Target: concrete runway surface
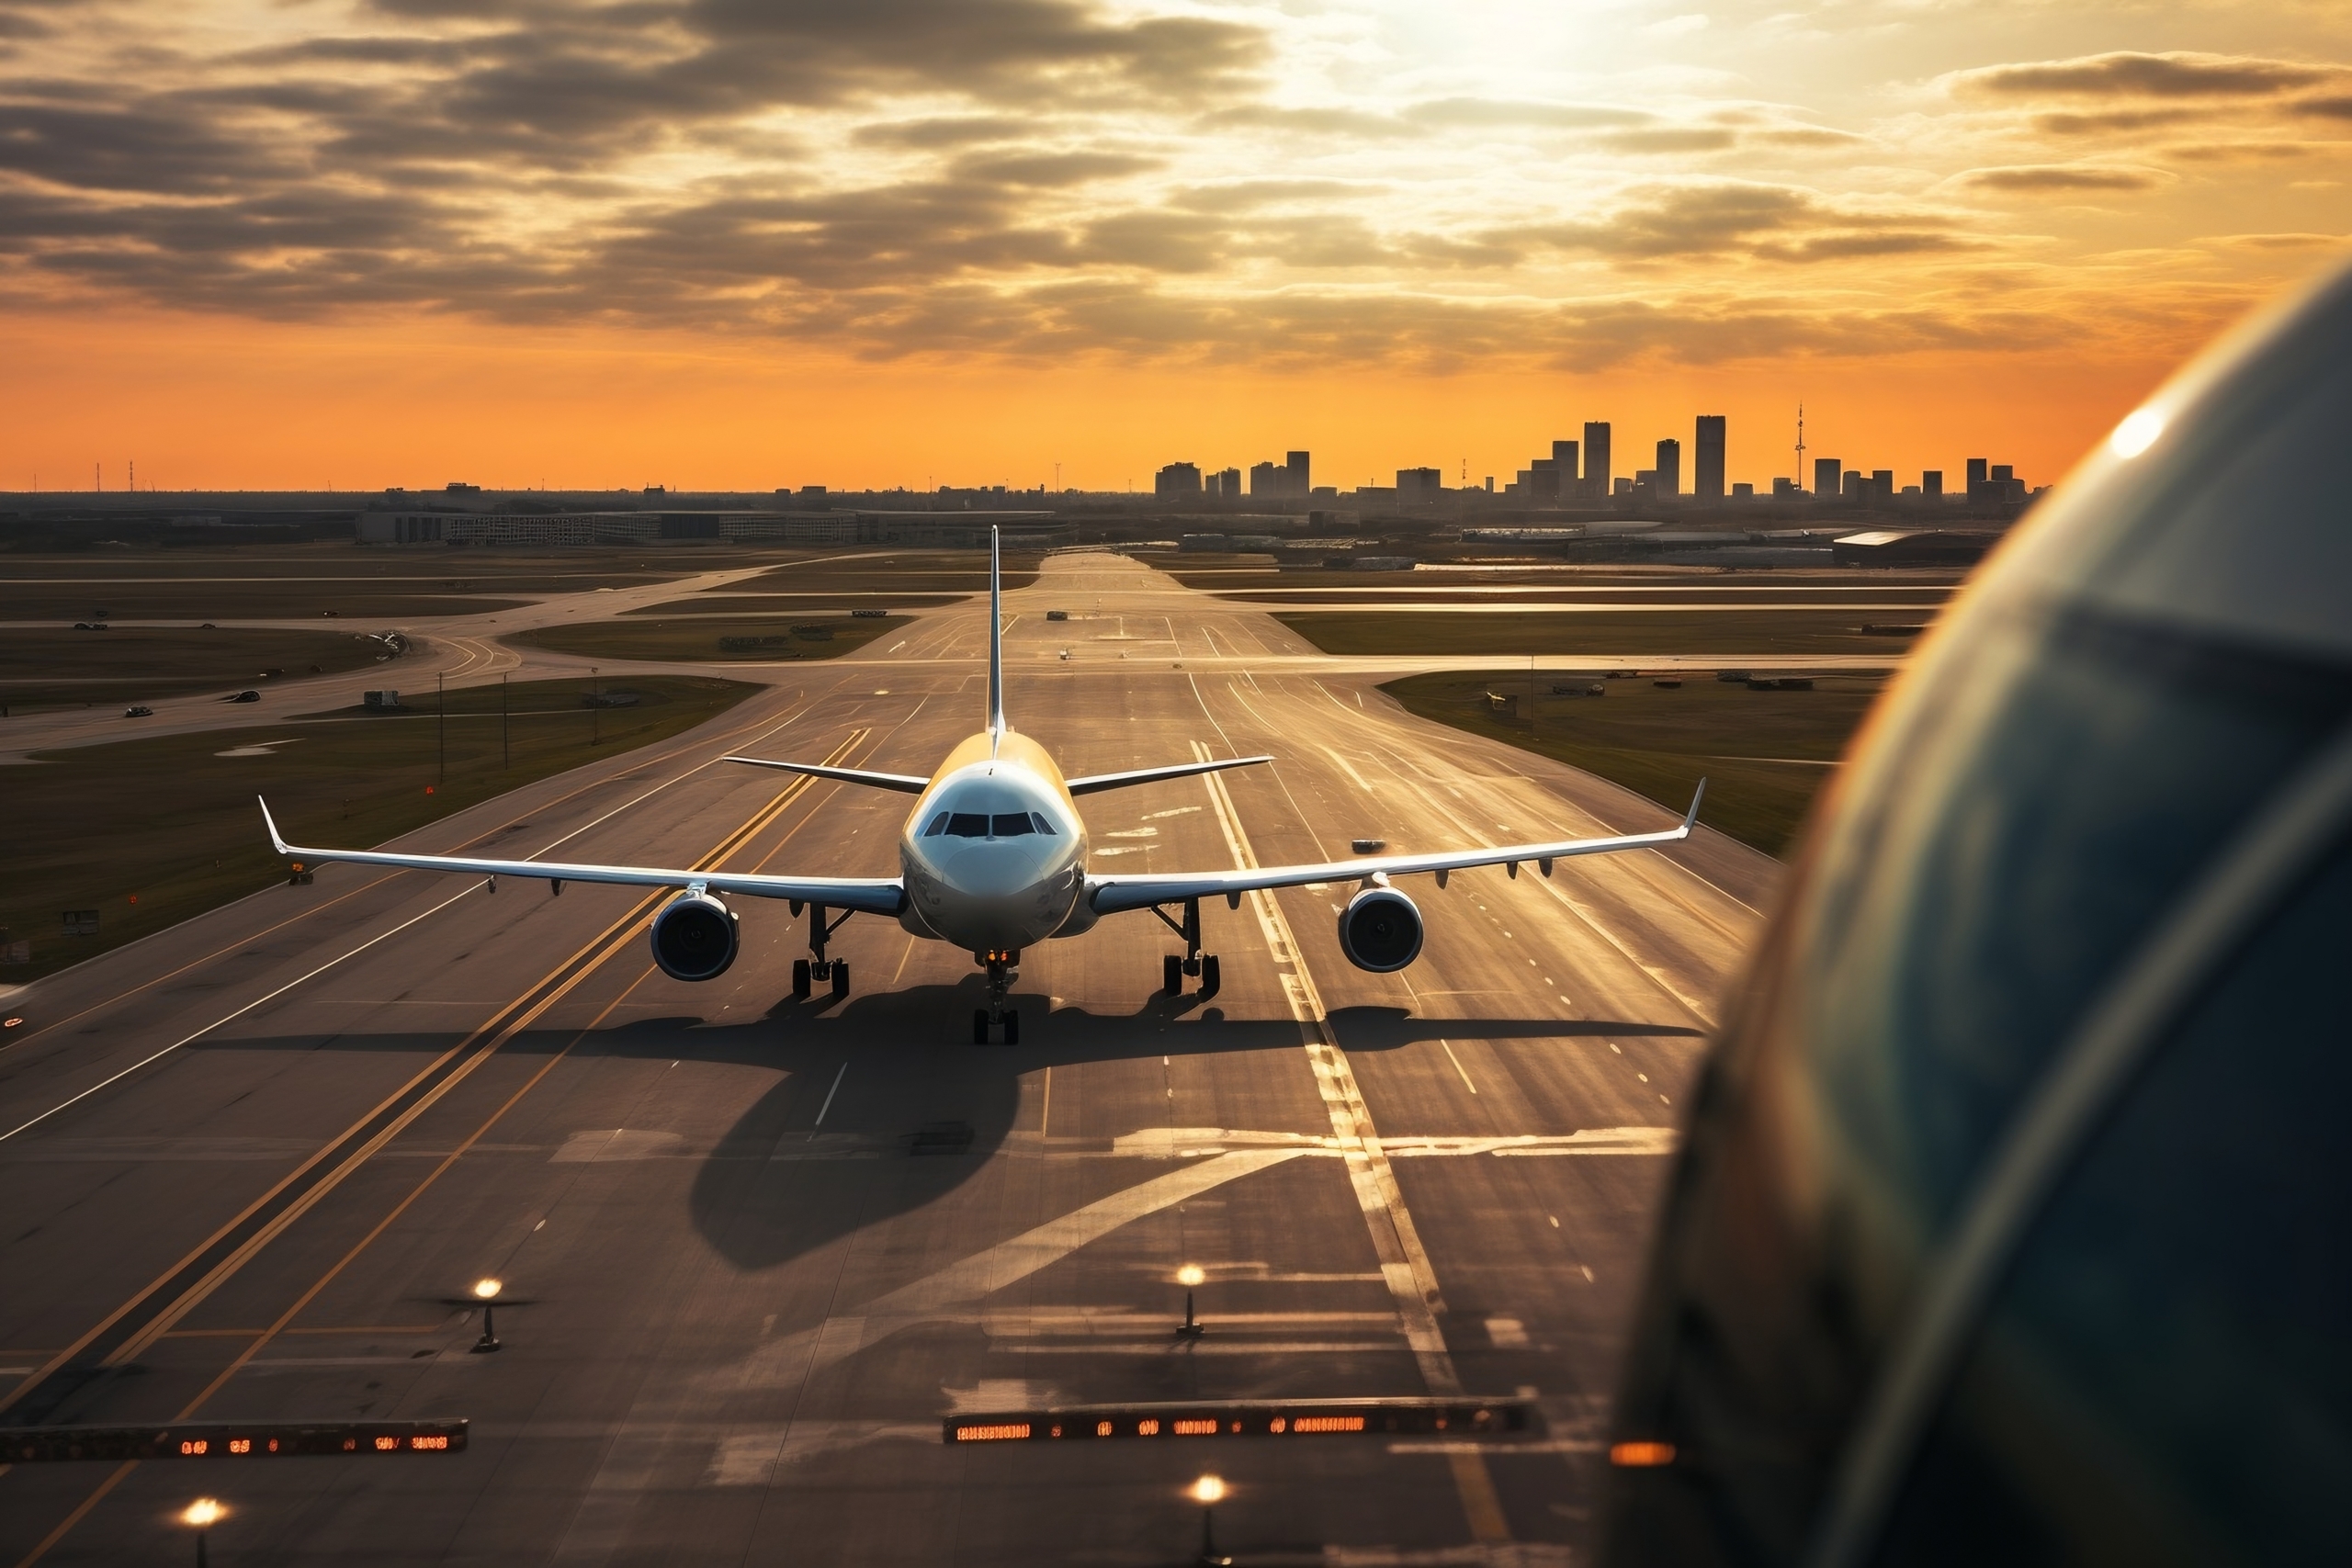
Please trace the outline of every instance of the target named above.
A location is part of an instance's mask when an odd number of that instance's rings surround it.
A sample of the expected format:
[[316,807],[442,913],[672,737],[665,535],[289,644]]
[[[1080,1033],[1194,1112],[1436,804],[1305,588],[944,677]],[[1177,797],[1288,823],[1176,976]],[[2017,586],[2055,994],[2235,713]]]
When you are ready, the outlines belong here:
[[[1336,948],[1337,886],[1204,908],[1225,989],[1208,1003],[1158,993],[1170,932],[1138,912],[1025,955],[1018,1047],[967,1044],[981,975],[969,957],[859,916],[834,938],[855,979],[847,1000],[792,1001],[787,971],[807,936],[784,906],[741,900],[744,951],[729,975],[699,987],[661,976],[641,934],[659,896],[331,867],[45,980],[10,999],[28,1022],[0,1065],[0,1423],[469,1416],[472,1449],[451,1458],[21,1465],[0,1476],[0,1564],[166,1561],[190,1548],[169,1515],[201,1493],[232,1510],[209,1536],[214,1563],[1178,1563],[1198,1549],[1199,1511],[1180,1490],[1207,1469],[1227,1479],[1219,1542],[1245,1562],[1567,1563],[1589,1542],[1599,1438],[1651,1212],[1714,1003],[1772,895],[1776,863],[1705,830],[1681,848],[1405,884],[1430,922],[1424,955],[1397,976],[1356,972]],[[1667,826],[1671,813],[1582,773],[1408,716],[1354,675],[1317,672],[1279,625],[1116,558],[1072,555],[1008,601],[1010,715],[1078,773],[1265,750],[1279,764],[1087,798],[1097,864],[1150,870],[1340,856],[1356,836],[1409,850]],[[928,613],[899,649],[775,673],[785,682],[697,732],[527,788],[410,836],[403,848],[888,874],[906,797],[716,763],[727,750],[922,773],[982,716],[984,606]],[[1507,1444],[1335,1438],[946,1448],[943,1414],[1077,1402],[1409,1394],[1454,1390],[1537,1397],[1547,1430]],[[500,1354],[473,1356],[472,1281],[501,1279]],[[967,1152],[912,1155],[910,1134],[938,1121],[969,1123]],[[1177,1338],[1186,1263],[1204,1269],[1199,1340]]]

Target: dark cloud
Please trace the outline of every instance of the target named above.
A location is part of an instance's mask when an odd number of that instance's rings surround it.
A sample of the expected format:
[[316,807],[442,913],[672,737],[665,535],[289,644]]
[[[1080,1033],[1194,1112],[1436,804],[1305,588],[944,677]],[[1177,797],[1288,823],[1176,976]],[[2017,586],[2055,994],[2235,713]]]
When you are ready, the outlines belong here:
[[2214,108],[2155,107],[2087,112],[2056,111],[2034,115],[2031,123],[2034,129],[2047,134],[2064,137],[2109,134],[2212,121],[2222,117]]
[[1854,133],[1818,127],[1782,127],[1745,132],[1741,140],[1751,144],[1796,147],[1849,147],[1866,142],[1869,139]]
[[2177,144],[2162,150],[2165,155],[2178,162],[2199,163],[2268,162],[2300,158],[2338,144],[2284,141],[2219,141]]
[[2341,78],[2342,68],[2256,57],[2187,52],[2152,53],[2113,52],[2061,61],[2004,65],[1960,73],[1954,80],[1962,89],[1988,95],[2151,97],[2268,97]]
[[1339,107],[1288,107],[1250,103],[1220,110],[1204,117],[1202,123],[1204,129],[1262,128],[1294,133],[1356,139],[1379,140],[1421,135],[1424,130],[1395,116]]
[[2325,118],[2352,120],[2352,95],[2307,98],[2297,102],[2291,106],[2294,112],[2301,115]]
[[857,144],[920,150],[933,150],[979,143],[1016,141],[1035,134],[1039,128],[1037,121],[1004,116],[959,116],[887,121],[859,127],[852,135]]
[[1689,126],[1654,126],[1609,132],[1599,139],[1602,145],[1615,152],[1642,154],[1664,154],[1725,151],[1740,141],[1739,133],[1723,128]]
[[1290,180],[1266,179],[1194,187],[1176,194],[1170,199],[1170,205],[1198,212],[1238,212],[1274,205],[1350,199],[1380,194],[1385,187],[1362,183],[1330,180]]
[[1713,256],[1740,256],[1770,262],[1799,263],[1973,248],[1976,243],[1951,232],[1949,221],[1923,213],[1891,214],[1843,209],[1794,187],[1725,182],[1656,187],[1636,191],[1621,206],[1600,220],[1497,229],[1481,237],[1488,244],[1522,253],[1537,249],[1577,251],[1638,261]]
[[2154,170],[2072,164],[1997,167],[1973,170],[1957,176],[1955,183],[1964,186],[2004,192],[2129,191],[2149,189],[2164,182]]
[[968,157],[958,161],[953,170],[958,177],[994,184],[1035,187],[1066,187],[1160,167],[1162,159],[1107,152],[1039,152]]

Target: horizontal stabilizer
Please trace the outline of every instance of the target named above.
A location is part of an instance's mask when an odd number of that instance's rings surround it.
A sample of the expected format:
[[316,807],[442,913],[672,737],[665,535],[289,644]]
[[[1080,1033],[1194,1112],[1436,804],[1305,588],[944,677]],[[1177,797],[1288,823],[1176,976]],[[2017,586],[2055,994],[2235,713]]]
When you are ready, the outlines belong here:
[[1073,796],[1250,765],[1271,762],[1276,760],[1270,755],[1259,755],[1073,778],[1067,781],[1067,788]]
[[929,777],[738,756],[724,757],[725,761],[854,784],[903,793],[920,794],[931,784]]

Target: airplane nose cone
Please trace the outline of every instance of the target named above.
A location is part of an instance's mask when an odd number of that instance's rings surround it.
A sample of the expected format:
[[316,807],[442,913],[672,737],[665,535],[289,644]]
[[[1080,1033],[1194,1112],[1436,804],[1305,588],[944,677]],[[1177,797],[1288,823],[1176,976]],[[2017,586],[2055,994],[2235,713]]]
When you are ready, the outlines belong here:
[[1028,890],[1037,881],[1038,870],[1031,855],[1018,844],[981,841],[964,848],[948,860],[942,872],[952,889],[970,897],[1003,898]]

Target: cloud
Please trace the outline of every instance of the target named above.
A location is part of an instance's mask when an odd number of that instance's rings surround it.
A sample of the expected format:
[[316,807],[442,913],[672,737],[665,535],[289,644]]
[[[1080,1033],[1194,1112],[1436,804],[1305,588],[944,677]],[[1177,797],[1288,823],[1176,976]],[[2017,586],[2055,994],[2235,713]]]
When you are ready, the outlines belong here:
[[969,157],[958,161],[954,169],[957,177],[995,184],[1036,187],[1066,187],[1161,167],[1161,159],[1126,154],[1093,152],[1037,152]]
[[1489,244],[1521,249],[1548,248],[1650,261],[1666,258],[1738,255],[1779,262],[1812,262],[1964,249],[1978,243],[1951,232],[1949,220],[1927,212],[1889,213],[1840,207],[1797,187],[1747,183],[1723,182],[1641,188],[1613,210],[1596,220],[1498,228],[1483,236]]
[[1402,118],[1415,124],[1436,127],[1532,126],[1574,129],[1641,125],[1657,118],[1646,112],[1616,106],[1456,97],[1419,103],[1401,110]]
[[1037,122],[1007,116],[954,116],[885,121],[859,126],[851,138],[857,144],[922,150],[947,148],[975,143],[1016,141],[1037,132]]
[[2145,190],[2165,183],[2165,176],[2155,170],[2131,167],[2075,164],[2044,164],[1984,168],[1968,171],[1955,177],[1952,183],[1960,186],[2009,193]]
[[2342,78],[2342,67],[2254,57],[2177,51],[2165,53],[2113,52],[2052,62],[2002,65],[1954,73],[1946,79],[1957,91],[1999,96],[2188,97],[2269,97]]

